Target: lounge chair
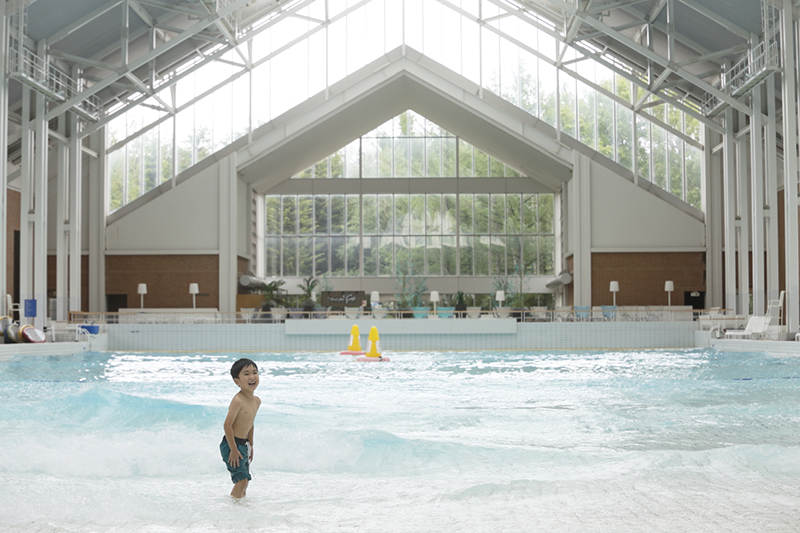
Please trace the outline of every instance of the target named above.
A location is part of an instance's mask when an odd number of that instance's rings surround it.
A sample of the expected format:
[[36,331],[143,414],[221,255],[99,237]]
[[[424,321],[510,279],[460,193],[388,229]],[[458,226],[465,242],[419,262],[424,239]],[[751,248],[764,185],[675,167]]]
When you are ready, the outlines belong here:
[[603,319],[607,321],[615,321],[617,312],[617,306],[611,305],[602,305],[601,307]]
[[555,314],[556,320],[560,322],[565,321],[569,321],[573,320],[573,310],[572,306],[557,306],[555,310]]
[[770,317],[762,316],[751,316],[744,330],[730,330],[726,331],[725,336],[726,339],[749,339],[754,340],[763,338],[766,336],[771,319]]
[[591,306],[574,306],[576,321],[589,321],[590,317]]

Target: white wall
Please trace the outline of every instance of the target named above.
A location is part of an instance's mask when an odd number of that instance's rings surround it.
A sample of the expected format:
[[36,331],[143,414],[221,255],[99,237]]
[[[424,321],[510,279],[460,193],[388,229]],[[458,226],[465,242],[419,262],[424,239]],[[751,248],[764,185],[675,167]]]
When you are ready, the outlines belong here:
[[108,253],[197,253],[201,254],[218,253],[219,247],[219,174],[218,163],[207,168],[109,225],[106,234],[106,249]]
[[705,228],[702,222],[599,164],[592,162],[591,173],[591,225],[592,239],[591,244],[593,252],[611,251],[696,251],[705,247]]

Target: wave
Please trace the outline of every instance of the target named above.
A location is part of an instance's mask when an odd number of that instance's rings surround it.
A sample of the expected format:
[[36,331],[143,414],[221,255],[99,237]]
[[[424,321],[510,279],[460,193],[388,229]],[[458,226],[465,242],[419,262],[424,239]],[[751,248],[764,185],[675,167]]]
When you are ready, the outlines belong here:
[[224,409],[185,403],[166,399],[152,398],[123,393],[99,386],[89,386],[79,392],[16,405],[6,413],[7,417],[15,418],[22,417],[28,419],[32,416],[41,422],[48,422],[52,430],[81,431],[89,431],[101,429],[111,432],[139,429],[150,429],[173,426],[191,429],[207,427],[211,420],[220,427],[225,415]]

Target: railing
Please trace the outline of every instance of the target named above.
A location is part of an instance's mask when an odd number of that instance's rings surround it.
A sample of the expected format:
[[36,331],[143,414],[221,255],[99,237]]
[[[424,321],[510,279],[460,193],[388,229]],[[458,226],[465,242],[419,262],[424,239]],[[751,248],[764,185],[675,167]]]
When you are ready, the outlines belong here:
[[[59,102],[64,102],[78,95],[84,89],[78,82],[24,46],[18,41],[12,40],[8,53],[8,63],[9,75],[30,86],[34,89]],[[93,95],[82,100],[72,108],[86,118],[92,120],[97,120],[103,111],[100,97]]]
[[451,307],[438,307],[436,312],[427,307],[408,310],[346,308],[342,310],[329,310],[325,308],[317,308],[313,311],[300,308],[274,308],[268,311],[244,308],[237,312],[221,312],[211,309],[172,309],[168,310],[150,309],[142,310],[132,309],[115,313],[71,312],[69,323],[74,324],[269,324],[282,323],[288,320],[352,320],[359,319],[396,320],[437,319],[441,320],[454,319],[472,320],[479,319],[512,319],[522,322],[655,322],[697,321],[700,328],[709,314],[709,310],[696,310],[688,306],[606,306],[584,307],[577,306],[552,309],[540,308],[515,309],[503,307],[489,310],[473,307],[458,311]]

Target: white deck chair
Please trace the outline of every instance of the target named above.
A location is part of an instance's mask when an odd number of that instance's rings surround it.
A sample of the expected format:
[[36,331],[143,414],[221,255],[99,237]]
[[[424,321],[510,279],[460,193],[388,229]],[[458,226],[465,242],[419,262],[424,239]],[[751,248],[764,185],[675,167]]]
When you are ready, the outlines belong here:
[[557,306],[555,310],[555,314],[556,320],[560,322],[565,321],[571,321],[573,318],[573,310],[572,306]]
[[754,340],[762,338],[766,335],[771,320],[770,317],[762,316],[751,316],[744,330],[732,330],[726,331],[725,336],[726,339],[750,339]]
[[785,291],[780,291],[779,299],[775,300],[769,300],[768,305],[767,312],[767,316],[771,318],[771,325],[783,326],[783,304],[785,295]]
[[7,293],[6,298],[6,312],[9,317],[14,318],[14,312],[18,312],[18,318],[22,318],[22,312],[21,307],[19,303],[13,303],[13,299],[11,295]]

